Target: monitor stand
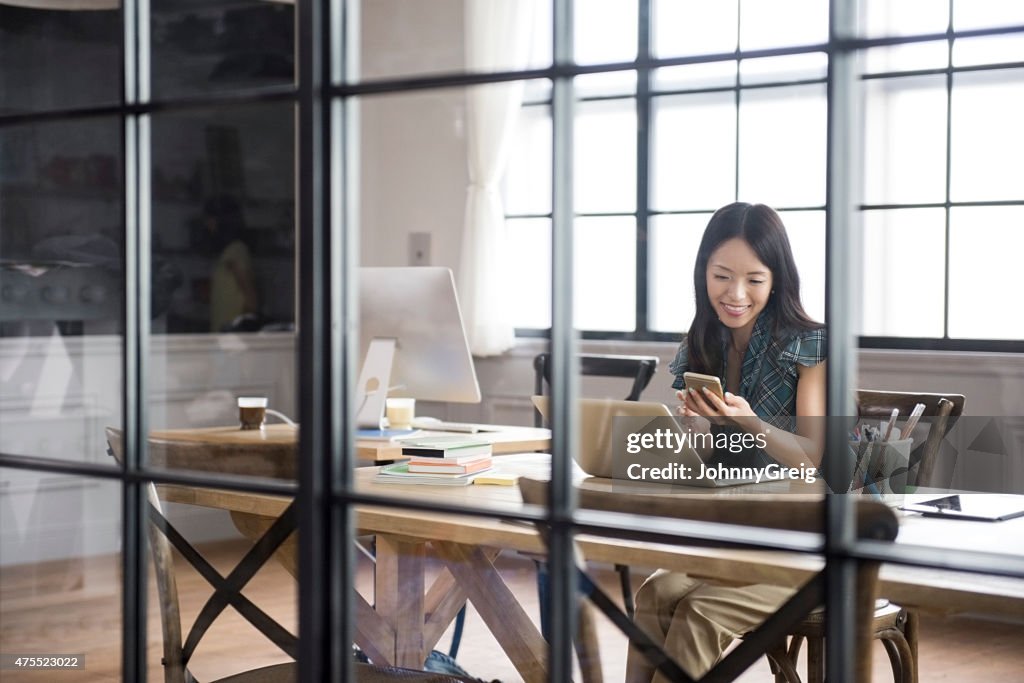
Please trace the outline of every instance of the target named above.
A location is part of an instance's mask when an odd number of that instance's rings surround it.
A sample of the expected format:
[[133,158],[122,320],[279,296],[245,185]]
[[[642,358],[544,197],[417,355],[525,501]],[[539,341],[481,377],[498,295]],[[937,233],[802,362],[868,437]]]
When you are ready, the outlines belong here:
[[374,338],[370,343],[359,377],[357,387],[357,410],[356,421],[358,429],[370,429],[379,430],[384,428],[385,406],[396,345],[396,340],[392,338]]

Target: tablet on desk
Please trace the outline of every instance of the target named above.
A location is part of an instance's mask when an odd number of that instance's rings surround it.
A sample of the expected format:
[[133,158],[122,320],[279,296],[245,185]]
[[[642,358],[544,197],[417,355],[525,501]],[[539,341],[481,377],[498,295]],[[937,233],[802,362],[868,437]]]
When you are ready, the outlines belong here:
[[901,509],[909,511],[919,512],[927,516],[984,521],[1001,521],[1024,516],[1024,496],[989,494],[968,494],[962,495],[954,494],[914,503],[904,504]]

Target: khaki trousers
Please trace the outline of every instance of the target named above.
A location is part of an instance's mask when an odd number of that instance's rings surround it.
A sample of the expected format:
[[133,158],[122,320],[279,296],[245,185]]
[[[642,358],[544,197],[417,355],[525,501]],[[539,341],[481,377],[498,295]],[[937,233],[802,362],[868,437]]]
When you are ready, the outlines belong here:
[[[684,574],[659,570],[644,582],[636,594],[636,623],[695,679],[703,676],[719,659],[726,648],[736,637],[754,629],[779,608],[796,590],[789,588],[766,585],[726,586],[692,578]],[[627,658],[626,683],[667,683],[667,679],[650,665],[640,652],[630,647]]]

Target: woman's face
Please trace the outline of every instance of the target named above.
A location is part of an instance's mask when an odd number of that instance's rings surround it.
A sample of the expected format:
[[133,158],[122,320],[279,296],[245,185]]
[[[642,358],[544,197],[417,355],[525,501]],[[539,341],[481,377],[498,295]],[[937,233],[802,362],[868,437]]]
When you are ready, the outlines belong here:
[[752,328],[757,317],[768,303],[773,284],[772,273],[758,258],[756,254],[746,241],[740,238],[732,238],[719,245],[709,258],[706,274],[706,284],[710,302],[721,322],[731,329]]

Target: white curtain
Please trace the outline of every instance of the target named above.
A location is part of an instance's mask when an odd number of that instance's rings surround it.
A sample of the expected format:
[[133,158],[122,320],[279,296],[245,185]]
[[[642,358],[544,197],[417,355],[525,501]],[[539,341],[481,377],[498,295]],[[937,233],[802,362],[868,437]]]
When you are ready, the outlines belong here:
[[[459,279],[459,291],[463,314],[472,352],[478,356],[496,355],[514,346],[514,329],[508,320],[509,302],[509,278],[506,273],[505,224],[499,186],[504,171],[522,100],[522,81],[470,87],[467,91],[468,182]],[[465,0],[466,64],[472,72],[524,69],[528,62],[535,0]]]

